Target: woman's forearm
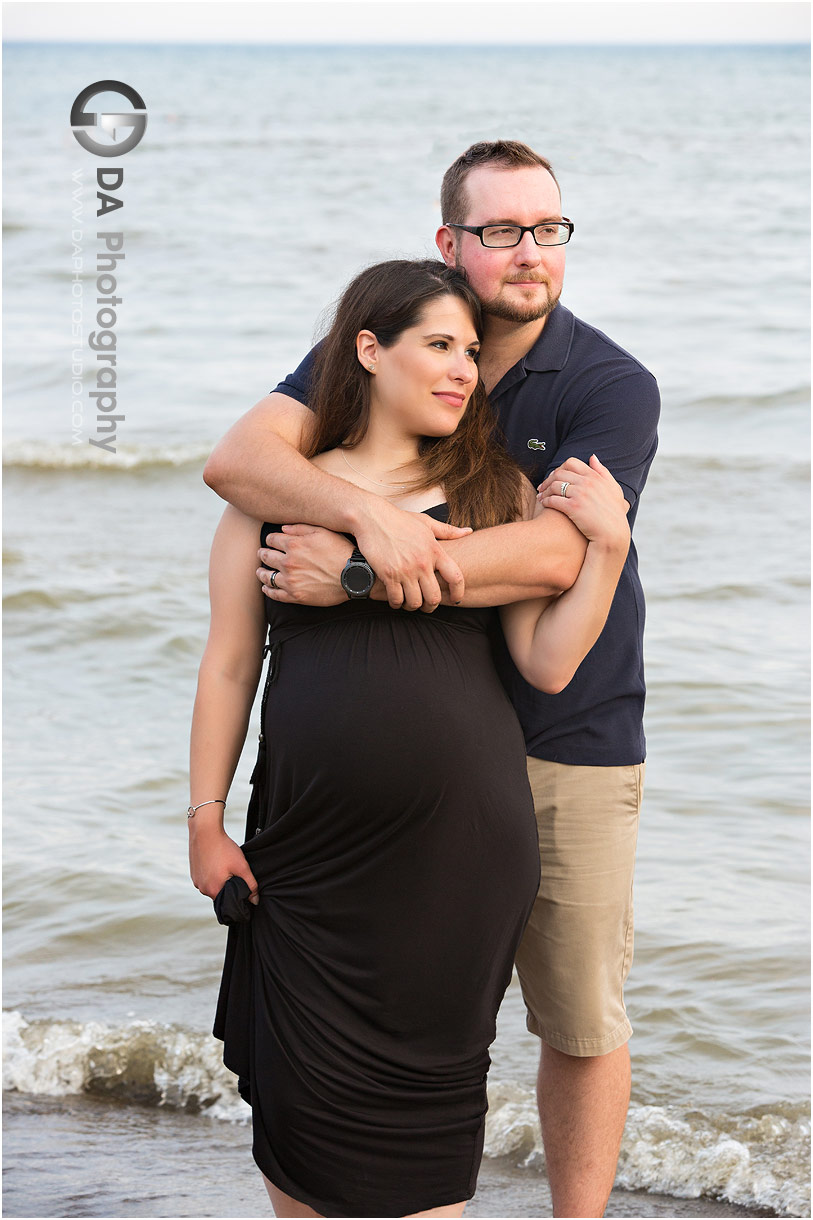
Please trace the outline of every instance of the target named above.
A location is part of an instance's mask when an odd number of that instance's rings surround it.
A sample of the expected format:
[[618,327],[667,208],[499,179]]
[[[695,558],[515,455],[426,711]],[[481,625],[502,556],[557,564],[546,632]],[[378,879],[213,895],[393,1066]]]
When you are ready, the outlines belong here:
[[628,549],[628,538],[626,544],[589,542],[583,566],[574,585],[559,597],[542,606],[537,602],[528,602],[502,608],[503,624],[509,649],[517,667],[529,683],[549,693],[558,693],[569,683],[581,663],[596,642],[606,622]]
[[[218,667],[207,665],[204,658],[199,677],[192,722],[190,746],[190,803],[193,807],[201,802],[226,799],[246,737],[248,722],[259,675],[259,665],[252,676],[238,676],[226,673]],[[191,821],[195,829],[215,823],[222,825],[224,806],[215,804],[202,807]]]
[[569,683],[582,661],[595,644],[605,624],[630,547],[630,531],[627,516],[628,505],[622,489],[595,454],[587,463],[573,457],[556,472],[561,478],[544,482],[540,490],[541,514],[530,524],[535,525],[549,516],[552,508],[558,517],[565,518],[589,540],[585,557],[576,581],[561,597],[551,603],[521,603],[501,609],[504,632],[512,657],[527,682],[549,693],[558,693]]
[[195,887],[213,899],[230,877],[241,876],[248,885],[252,903],[257,901],[257,882],[241,849],[227,834],[224,827],[224,805],[217,802],[226,800],[244,741],[259,669],[253,679],[240,679],[208,667],[201,667],[191,735],[190,806],[202,805],[188,821],[190,874]]
[[262,598],[254,581],[255,552],[261,524],[229,506],[224,513],[212,544],[209,578],[211,613],[209,636],[199,672],[190,741],[190,806],[201,806],[188,821],[190,875],[197,888],[212,899],[231,876],[243,877],[255,898],[258,886],[242,850],[223,830],[224,805],[217,803],[226,800],[245,739],[248,721],[262,666],[263,640],[267,631]]
[[534,633],[531,658],[534,676],[533,684],[556,694],[569,683],[582,661],[595,644],[605,624],[629,548],[590,542],[579,576],[574,585],[552,603],[538,619]]
[[204,481],[223,498],[249,516],[262,521],[317,524],[340,532],[354,532],[368,497],[358,488],[319,469],[301,454],[311,413],[307,408],[283,394],[275,393],[265,398],[236,422],[215,447],[204,469]]

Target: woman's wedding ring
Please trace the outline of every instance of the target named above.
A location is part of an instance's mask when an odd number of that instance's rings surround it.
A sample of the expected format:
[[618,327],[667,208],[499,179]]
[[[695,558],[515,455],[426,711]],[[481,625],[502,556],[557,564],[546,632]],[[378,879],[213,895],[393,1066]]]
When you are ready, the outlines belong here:
[[567,494],[567,489],[571,484],[568,482],[561,482],[561,491],[560,493],[562,497],[566,498]]

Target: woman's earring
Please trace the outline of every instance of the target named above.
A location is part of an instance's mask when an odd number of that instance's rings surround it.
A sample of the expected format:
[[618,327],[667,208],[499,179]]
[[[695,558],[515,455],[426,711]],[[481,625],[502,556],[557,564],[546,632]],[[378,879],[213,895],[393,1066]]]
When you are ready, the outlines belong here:
[[369,366],[368,364],[368,369],[371,373],[375,371],[375,366],[371,364]]

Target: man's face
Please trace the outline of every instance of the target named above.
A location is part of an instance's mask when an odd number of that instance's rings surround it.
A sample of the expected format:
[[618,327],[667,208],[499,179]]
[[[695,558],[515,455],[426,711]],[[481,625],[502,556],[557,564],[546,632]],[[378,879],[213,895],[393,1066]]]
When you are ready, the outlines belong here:
[[[484,247],[476,235],[443,227],[439,232],[438,243],[445,260],[465,270],[472,287],[479,297],[486,315],[521,324],[544,318],[553,310],[561,294],[565,264],[565,246],[544,247],[536,245],[532,233],[525,233],[518,246],[498,249]],[[455,220],[473,226],[509,222],[526,226],[561,217],[561,202],[557,185],[548,171],[541,167],[506,168],[482,167],[472,170],[464,182],[468,203],[467,215]]]

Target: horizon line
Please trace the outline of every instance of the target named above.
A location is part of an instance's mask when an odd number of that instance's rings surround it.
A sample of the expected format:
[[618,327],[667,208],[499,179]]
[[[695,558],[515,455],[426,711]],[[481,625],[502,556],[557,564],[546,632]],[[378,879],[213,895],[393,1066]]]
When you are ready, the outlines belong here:
[[321,49],[379,47],[384,46],[402,49],[416,49],[481,48],[485,50],[504,49],[520,50],[530,46],[558,46],[588,49],[613,47],[636,48],[668,47],[673,48],[722,47],[810,47],[811,39],[785,40],[748,39],[737,41],[718,39],[687,41],[668,40],[640,41],[607,40],[596,42],[560,40],[553,38],[537,41],[526,39],[521,43],[467,42],[417,42],[382,40],[317,42],[282,39],[254,39],[247,41],[218,38],[193,40],[169,38],[124,39],[14,38],[2,38],[2,46],[20,45],[41,46],[143,46],[167,45],[197,47],[206,46],[237,47],[282,46]]

